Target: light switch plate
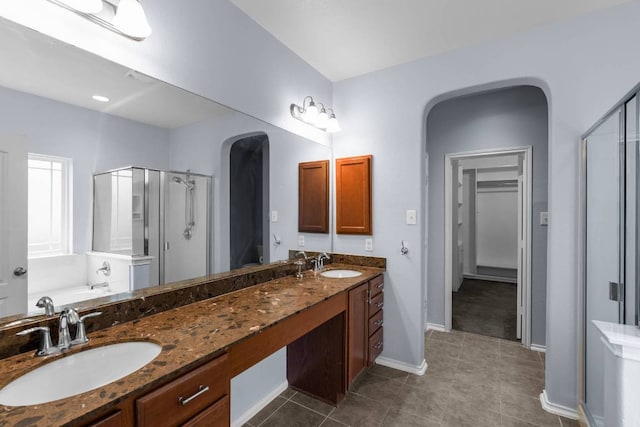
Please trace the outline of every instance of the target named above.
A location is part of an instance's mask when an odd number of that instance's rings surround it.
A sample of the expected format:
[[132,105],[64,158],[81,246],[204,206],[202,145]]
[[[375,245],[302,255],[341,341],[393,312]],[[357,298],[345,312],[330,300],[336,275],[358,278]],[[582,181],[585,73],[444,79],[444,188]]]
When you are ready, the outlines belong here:
[[407,210],[406,213],[406,224],[409,225],[415,225],[417,222],[417,214],[416,210]]
[[548,225],[548,212],[540,212],[540,225],[544,226]]
[[305,239],[303,235],[300,235],[298,238],[298,246],[303,247],[305,244]]
[[365,239],[365,251],[373,251],[373,240],[371,239]]
[[278,212],[277,210],[273,210],[272,212],[271,210],[271,222],[278,222]]

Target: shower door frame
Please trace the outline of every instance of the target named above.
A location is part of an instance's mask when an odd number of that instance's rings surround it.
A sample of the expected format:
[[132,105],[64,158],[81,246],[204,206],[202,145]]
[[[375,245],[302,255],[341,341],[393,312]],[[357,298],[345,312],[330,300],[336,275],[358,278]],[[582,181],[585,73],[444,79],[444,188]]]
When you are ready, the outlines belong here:
[[207,187],[206,192],[207,196],[206,211],[206,275],[211,275],[211,247],[212,239],[211,232],[212,228],[211,225],[212,221],[211,212],[212,200],[213,196],[211,190],[213,177],[209,175],[191,172],[170,170],[170,171],[160,170],[160,198],[159,196],[160,214],[159,222],[160,224],[159,237],[160,241],[159,248],[159,285],[165,284],[165,254],[166,250],[165,229],[165,198],[166,176],[168,174],[188,175],[194,177],[205,178],[207,181]]
[[[578,359],[577,363],[578,375],[578,414],[580,419],[591,425],[595,424],[586,406],[586,348],[587,314],[586,300],[587,262],[586,264],[587,250],[586,242],[587,226],[587,138],[613,114],[619,109],[621,113],[620,126],[621,133],[624,137],[621,144],[620,157],[620,212],[620,225],[622,229],[620,236],[620,270],[625,293],[627,285],[625,276],[626,268],[626,212],[627,126],[626,106],[635,96],[636,102],[636,114],[640,114],[640,84],[638,84],[613,106],[580,137],[579,186],[579,222],[578,245],[579,249],[578,268],[578,283],[580,284],[578,292]],[[636,326],[640,327],[638,323],[638,314],[640,314],[640,284],[638,278],[640,278],[640,262],[637,262],[635,267],[636,289],[635,296]],[[636,209],[636,220],[635,248],[636,254],[640,254],[640,237],[638,227],[640,223],[640,211]],[[626,305],[624,301],[620,302],[619,322],[624,324],[626,317],[625,313]],[[636,188],[638,188],[638,176],[637,172],[636,177]],[[639,198],[636,194],[636,208]],[[640,167],[636,163],[636,168]]]

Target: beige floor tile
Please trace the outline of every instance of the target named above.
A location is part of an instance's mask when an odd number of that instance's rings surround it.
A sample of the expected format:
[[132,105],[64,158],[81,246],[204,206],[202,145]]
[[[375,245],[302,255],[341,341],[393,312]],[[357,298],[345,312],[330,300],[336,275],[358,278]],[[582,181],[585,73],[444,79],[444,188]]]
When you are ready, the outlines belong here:
[[543,379],[544,377],[544,369],[539,361],[528,360],[517,357],[502,356],[500,359],[500,363],[498,368],[501,373],[512,375],[524,375],[536,378]]
[[319,427],[326,417],[319,414],[290,401],[288,401],[263,422],[259,427]]
[[514,394],[514,395],[501,395],[502,414],[538,425],[543,426],[551,426],[556,427],[560,426],[560,422],[559,417],[548,413],[542,409],[539,398],[530,397],[521,395]]
[[562,417],[560,417],[560,419],[562,427],[580,427],[579,421]]
[[521,420],[507,416],[503,414],[502,417],[502,426],[505,427],[535,427],[538,425]]
[[289,401],[294,402],[305,407],[314,411],[324,416],[328,415],[333,411],[335,407],[298,391]]
[[430,365],[427,369],[426,374],[421,376],[415,375],[410,375],[405,379],[405,384],[412,386],[428,389],[433,391],[442,390],[449,390],[455,376],[456,369],[455,366],[436,368]]
[[281,397],[276,397],[252,418],[247,423],[253,426],[258,426],[261,424],[279,408],[285,404],[287,400]]
[[456,373],[454,378],[454,382],[458,382],[471,385],[489,387],[494,393],[498,394],[500,389],[500,381],[498,368],[478,364],[473,362],[465,361],[460,361],[458,364]]
[[355,382],[350,389],[351,392],[358,394],[374,400],[388,407],[395,403],[397,401],[399,392],[403,384],[401,381],[372,374],[369,372],[365,372]]
[[355,427],[367,427],[376,426],[381,424],[387,412],[387,408],[378,402],[349,392],[345,398],[334,411],[330,414],[330,418],[339,422]]
[[537,398],[543,390],[545,383],[543,379],[519,374],[510,374],[500,373],[500,390],[501,394],[513,394],[515,393]]
[[500,395],[495,392],[495,387],[484,385],[472,385],[453,381],[449,398],[448,409],[455,408],[475,409],[479,412],[488,411],[498,413],[501,411],[500,400]]
[[441,425],[444,427],[492,427],[499,426],[501,422],[501,416],[498,412],[494,412],[486,410],[481,407],[473,406],[457,406],[454,404],[448,408]]
[[454,344],[448,343],[441,341],[429,339],[425,346],[425,357],[427,362],[434,361],[440,359],[444,359],[448,358],[453,359],[458,359],[462,345],[463,344]]
[[440,421],[425,417],[420,417],[415,415],[402,412],[395,410],[390,410],[387,414],[382,424],[383,427],[436,427],[440,426]]
[[409,374],[406,372],[395,369],[388,367],[376,364],[375,364],[369,368],[368,372],[377,375],[400,380],[404,380]]
[[440,420],[444,414],[447,405],[449,393],[440,391],[433,391],[418,387],[409,386],[405,384],[400,390],[392,409],[422,417],[426,417],[434,419]]
[[466,335],[462,332],[453,330],[454,331],[447,332],[437,331],[433,330],[429,338],[431,340],[436,340],[446,342],[452,344],[462,344],[462,343]]
[[323,422],[320,427],[343,427],[347,425],[345,424],[344,424],[330,418],[326,418]]

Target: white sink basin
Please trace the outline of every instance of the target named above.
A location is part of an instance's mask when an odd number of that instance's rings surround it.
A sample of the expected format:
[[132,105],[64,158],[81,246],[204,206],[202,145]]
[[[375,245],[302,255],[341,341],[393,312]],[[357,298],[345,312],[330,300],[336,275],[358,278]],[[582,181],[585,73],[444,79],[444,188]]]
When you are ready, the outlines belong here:
[[351,270],[341,269],[337,269],[339,270],[330,270],[322,272],[321,275],[322,276],[329,278],[348,278],[357,277],[361,275],[362,275],[362,273],[357,271]]
[[161,350],[161,346],[148,342],[128,342],[114,344],[91,349],[60,358],[31,371],[13,381],[0,390],[0,404],[8,406],[20,406],[41,404],[61,399],[86,392],[108,384],[128,375],[141,368],[157,357]]

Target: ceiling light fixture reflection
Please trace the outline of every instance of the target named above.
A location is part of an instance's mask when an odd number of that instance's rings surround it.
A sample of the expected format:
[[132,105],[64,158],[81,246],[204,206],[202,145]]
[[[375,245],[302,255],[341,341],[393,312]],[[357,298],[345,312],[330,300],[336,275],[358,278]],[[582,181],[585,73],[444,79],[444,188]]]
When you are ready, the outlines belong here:
[[[291,116],[303,122],[326,132],[338,132],[340,128],[338,121],[332,108],[325,108],[324,104],[320,103],[316,104],[311,96],[306,96],[303,101],[302,106],[295,104],[291,104],[290,108]],[[327,110],[331,111],[331,115],[328,114]],[[317,109],[319,105],[321,109]]]
[[152,31],[139,0],[47,0],[47,1],[72,12],[92,22],[120,35],[136,41],[141,41],[150,35]]

